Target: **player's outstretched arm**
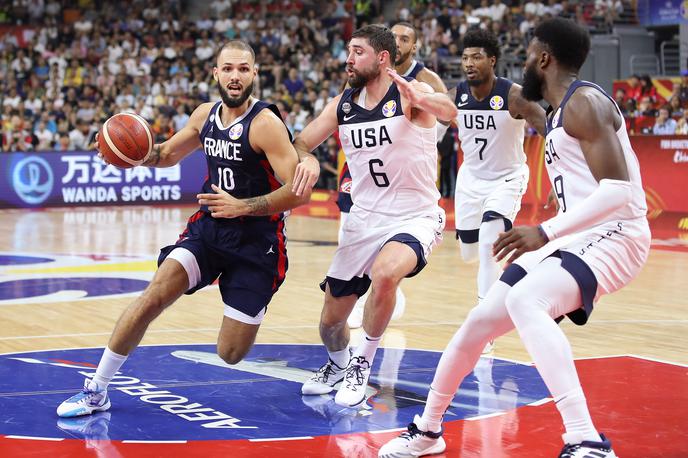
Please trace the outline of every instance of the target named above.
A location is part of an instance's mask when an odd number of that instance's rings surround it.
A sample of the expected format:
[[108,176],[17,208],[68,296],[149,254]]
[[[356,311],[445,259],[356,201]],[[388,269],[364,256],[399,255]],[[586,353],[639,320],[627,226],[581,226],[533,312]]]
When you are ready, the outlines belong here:
[[214,104],[211,102],[199,105],[191,115],[186,125],[165,142],[154,145],[152,152],[147,159],[142,165],[150,167],[167,167],[174,166],[190,153],[202,146],[199,139],[200,132],[207,118],[211,108]]
[[519,119],[525,119],[542,137],[546,136],[546,115],[545,111],[538,103],[526,100],[522,95],[522,87],[514,82],[510,89],[508,97],[509,111],[512,117]]
[[310,198],[310,188],[303,195],[299,196],[292,192],[292,186],[295,170],[298,163],[298,156],[289,138],[286,126],[276,115],[269,110],[262,110],[252,122],[249,138],[251,145],[255,151],[263,151],[274,172],[284,184],[277,189],[265,195],[242,199],[237,199],[216,185],[211,185],[216,194],[197,194],[199,205],[207,205],[213,217],[220,218],[233,218],[246,215],[263,216],[279,213],[309,202]]
[[451,121],[458,113],[457,109],[454,105],[453,101],[444,93],[435,93],[430,85],[417,81],[413,81],[409,82],[399,75],[391,68],[387,68],[387,71],[399,89],[400,93],[409,103],[414,108],[430,115],[442,121]]
[[300,161],[296,168],[292,190],[296,196],[300,196],[306,192],[310,191],[317,181],[319,174],[320,166],[319,162],[311,153],[314,149],[331,136],[338,126],[336,110],[341,94],[328,103],[318,117],[311,121],[295,139],[293,144],[298,154]]
[[[617,210],[630,202],[632,197],[632,186],[629,180],[623,149],[616,134],[617,129],[622,121],[613,104],[601,93],[595,89],[581,88],[571,98],[565,107],[564,126],[566,133],[579,141],[584,156],[594,178],[599,182],[599,186],[577,206],[568,209],[538,226],[524,226],[516,227],[507,232],[500,234],[493,247],[493,251],[499,261],[512,252],[509,263],[525,252],[534,250],[551,240],[587,229],[601,223]],[[561,198],[565,199],[567,183],[562,180]]]

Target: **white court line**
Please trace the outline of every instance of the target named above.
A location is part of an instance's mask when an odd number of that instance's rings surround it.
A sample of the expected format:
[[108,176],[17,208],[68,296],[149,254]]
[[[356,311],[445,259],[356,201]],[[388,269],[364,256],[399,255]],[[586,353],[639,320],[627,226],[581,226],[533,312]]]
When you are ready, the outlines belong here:
[[[93,333],[48,334],[46,335],[31,335],[4,337],[0,337],[0,341],[7,341],[27,339],[39,339],[69,337],[103,336],[110,336],[112,331],[107,332]],[[660,324],[688,324],[688,320],[611,320],[609,321],[597,321],[600,323],[642,323],[651,324],[655,323]],[[219,326],[215,328],[202,328],[162,329],[148,330],[146,334],[161,333],[207,332],[215,332],[219,331]],[[398,326],[402,328],[407,327],[442,326],[459,326],[463,322],[414,322],[410,323],[405,323]],[[318,329],[318,324],[310,325],[262,325],[262,329],[282,330],[283,329]]]
[[55,438],[45,437],[27,436],[10,435],[6,436],[3,436],[7,439],[18,439],[33,440],[54,441],[62,441],[65,439],[63,438]]
[[259,442],[280,441],[301,440],[307,440],[314,439],[314,437],[310,436],[303,436],[301,437],[281,437],[271,438],[251,439],[247,439],[251,442]]
[[526,405],[534,407],[546,404],[547,403],[553,401],[553,398],[549,397],[550,398],[544,398],[533,402]]
[[151,444],[186,444],[187,442],[186,440],[182,440],[176,441],[172,440],[168,441],[144,440],[123,440],[122,443],[130,443]]

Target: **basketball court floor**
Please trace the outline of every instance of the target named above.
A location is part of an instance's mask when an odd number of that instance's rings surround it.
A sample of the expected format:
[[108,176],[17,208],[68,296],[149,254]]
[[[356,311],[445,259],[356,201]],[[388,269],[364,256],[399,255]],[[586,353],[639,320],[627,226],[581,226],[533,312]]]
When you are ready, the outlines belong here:
[[[408,302],[403,316],[391,323],[374,363],[369,400],[363,408],[345,409],[335,405],[331,396],[300,396],[300,384],[327,358],[317,330],[323,295],[318,286],[335,251],[338,222],[328,195],[317,194],[309,207],[298,209],[288,222],[289,269],[286,281],[271,304],[254,349],[240,365],[226,366],[214,353],[223,308],[215,285],[179,300],[151,326],[139,349],[131,356],[111,385],[112,409],[86,418],[59,419],[54,411],[60,402],[75,392],[94,371],[118,315],[152,278],[159,248],[175,241],[195,206],[105,207],[0,211],[0,434],[0,456],[88,456],[375,457],[379,446],[399,433],[422,408],[440,353],[476,301],[476,266],[462,263],[454,236],[449,230],[422,273],[401,283]],[[621,458],[688,458],[688,249],[688,222],[664,214],[653,221],[653,250],[642,274],[625,289],[600,301],[588,325],[580,328],[567,321],[561,324],[572,343],[582,381],[596,426],[610,438]],[[556,457],[561,447],[562,424],[549,395],[515,332],[498,339],[494,353],[483,359],[461,386],[445,418],[446,457],[522,458]],[[524,209],[521,222],[535,216],[537,209]]]

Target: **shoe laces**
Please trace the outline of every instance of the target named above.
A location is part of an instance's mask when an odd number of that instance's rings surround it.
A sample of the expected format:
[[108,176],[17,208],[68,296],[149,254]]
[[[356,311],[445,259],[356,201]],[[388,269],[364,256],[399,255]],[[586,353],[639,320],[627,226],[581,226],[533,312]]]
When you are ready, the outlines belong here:
[[559,458],[573,458],[576,452],[580,449],[581,445],[579,444],[566,444],[562,450],[559,456]]
[[[364,356],[355,356],[352,360],[347,370],[346,376],[347,382],[347,388],[353,388],[355,391],[355,387],[358,386],[363,385],[365,380],[365,376],[364,372],[370,368],[370,363],[366,360]],[[356,381],[352,383],[352,379]]]
[[336,374],[336,371],[332,368],[336,364],[331,360],[330,360],[320,368],[317,373],[317,379],[323,382],[323,383],[327,383],[329,377]]

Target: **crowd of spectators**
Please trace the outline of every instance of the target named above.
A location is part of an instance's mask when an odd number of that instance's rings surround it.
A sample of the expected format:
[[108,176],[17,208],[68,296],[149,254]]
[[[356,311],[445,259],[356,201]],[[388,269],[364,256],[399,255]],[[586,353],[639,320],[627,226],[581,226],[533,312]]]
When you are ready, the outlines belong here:
[[[422,0],[399,1],[397,10],[385,11],[382,0],[354,0],[323,2],[304,0],[214,0],[198,13],[198,5],[186,0],[136,0],[125,2],[106,2],[94,0],[16,0],[0,11],[0,73],[3,151],[90,149],[98,127],[111,115],[125,111],[136,111],[149,121],[159,143],[184,126],[194,108],[200,103],[220,99],[211,72],[217,48],[228,39],[243,38],[253,45],[260,71],[255,95],[278,105],[291,132],[299,132],[345,84],[346,41],[354,28],[370,22],[410,21],[418,30],[418,57],[443,76],[445,60],[460,57],[460,37],[471,27],[489,28],[499,34],[503,55],[522,60],[532,30],[541,20],[557,15],[579,19],[594,30],[617,19],[626,6],[622,0],[552,0],[544,1],[492,0],[430,2]],[[319,151],[326,172],[323,185],[332,185],[337,158],[337,146],[335,141],[323,144]]]

